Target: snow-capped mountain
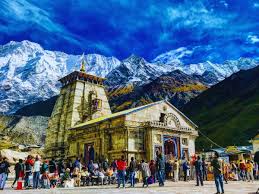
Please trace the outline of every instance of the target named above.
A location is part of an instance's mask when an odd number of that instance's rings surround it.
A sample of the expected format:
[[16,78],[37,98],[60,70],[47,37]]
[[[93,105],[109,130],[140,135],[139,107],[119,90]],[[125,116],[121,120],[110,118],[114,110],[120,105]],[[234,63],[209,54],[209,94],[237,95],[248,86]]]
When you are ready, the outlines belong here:
[[[192,56],[194,51],[193,50],[189,50],[185,47],[181,47],[181,48],[164,53],[158,56],[153,60],[152,59],[152,63],[163,64],[169,66],[170,66],[170,70],[179,70],[189,75],[194,75],[192,74],[201,75],[208,75],[208,73],[215,76],[217,81],[221,81],[227,77],[241,70],[245,70],[253,68],[259,65],[259,64],[258,60],[254,59],[246,58],[240,58],[237,60],[228,60],[221,64],[213,63],[209,61],[192,64],[193,63],[187,64],[185,64],[181,61],[184,61],[184,57],[185,58]],[[215,84],[212,81],[211,85]]]
[[[24,106],[38,101],[45,100],[59,93],[59,84],[57,80],[63,76],[76,69],[77,71],[80,67],[81,56],[77,55],[69,55],[65,53],[45,50],[38,44],[29,41],[15,42],[13,41],[5,45],[0,46],[0,113],[12,113]],[[96,54],[90,54],[85,56],[86,62],[87,62],[86,69],[89,73],[104,77],[109,72],[120,64],[120,61],[114,57],[106,57]]]
[[[58,94],[60,85],[57,80],[71,72],[80,68],[81,55],[71,55],[61,52],[44,50],[39,44],[28,41],[17,42],[11,41],[10,43],[0,46],[0,113],[10,114],[15,112],[23,106],[47,99]],[[150,62],[147,61],[143,58],[133,55],[126,59],[121,61],[114,57],[107,57],[97,54],[92,54],[84,55],[87,63],[86,68],[88,73],[108,78],[106,84],[112,88],[124,87],[126,85],[141,85],[146,84],[159,77],[172,71],[179,70],[188,75],[201,76],[204,78],[203,84],[208,85],[212,85],[220,81],[234,73],[242,69],[249,69],[258,65],[258,61],[254,59],[242,58],[235,60],[231,60],[227,61],[222,64],[216,64],[209,61],[190,64],[186,63],[186,58],[190,59],[195,51],[185,47],[182,47],[160,55]]]
[[221,81],[227,77],[240,70],[246,70],[255,67],[259,65],[258,60],[247,58],[241,58],[237,60],[230,60],[226,61],[222,64],[213,63],[209,61],[193,64],[184,64],[181,60],[187,56],[188,57],[193,53],[186,48],[182,47],[181,48],[174,50],[168,52],[160,55],[150,62],[148,62],[144,59],[140,57],[133,55],[126,59],[118,66],[106,75],[108,85],[116,87],[122,86],[122,85],[134,83],[136,85],[140,85],[145,84],[152,79],[156,78],[164,74],[177,70],[179,70],[189,75],[194,75],[203,76],[207,80],[206,85],[213,85]]

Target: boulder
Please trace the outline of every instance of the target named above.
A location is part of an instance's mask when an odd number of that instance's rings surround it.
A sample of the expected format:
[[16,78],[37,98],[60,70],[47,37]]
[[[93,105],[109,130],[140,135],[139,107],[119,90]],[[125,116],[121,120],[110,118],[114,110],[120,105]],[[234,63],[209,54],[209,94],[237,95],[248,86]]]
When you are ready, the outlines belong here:
[[1,151],[0,149],[0,154],[2,157],[6,157],[7,158],[9,163],[12,164],[14,164],[18,162],[19,160],[20,159],[25,160],[26,158],[29,154],[28,152],[20,152],[9,149],[2,149]]

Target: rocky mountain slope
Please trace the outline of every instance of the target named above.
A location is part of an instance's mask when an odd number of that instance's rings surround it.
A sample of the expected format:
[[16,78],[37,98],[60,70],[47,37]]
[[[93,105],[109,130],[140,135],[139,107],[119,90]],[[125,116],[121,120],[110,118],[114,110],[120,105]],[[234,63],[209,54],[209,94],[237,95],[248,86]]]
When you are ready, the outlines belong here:
[[207,87],[202,76],[196,76],[188,75],[178,70],[177,70],[164,74],[156,78],[151,79],[147,82],[139,86],[128,85],[123,87],[118,88],[109,90],[108,95],[111,107],[114,111],[119,111],[130,108],[161,100],[166,99],[179,108],[189,101],[192,98],[198,95],[203,91],[207,89]]
[[[259,67],[257,67],[252,69],[244,71],[244,70],[234,74],[228,78],[205,91],[185,105],[183,109],[184,113],[191,118],[194,122],[200,126],[200,130],[218,144],[222,146],[233,145],[246,145],[251,138],[255,136],[259,128]],[[200,148],[203,147],[210,147],[211,143],[206,140],[203,136],[200,136],[197,142]]]
[[16,143],[23,144],[39,144],[43,145],[45,140],[46,130],[48,123],[48,117],[38,116],[25,117],[23,116],[8,116],[0,115],[0,134],[10,137],[10,140]]

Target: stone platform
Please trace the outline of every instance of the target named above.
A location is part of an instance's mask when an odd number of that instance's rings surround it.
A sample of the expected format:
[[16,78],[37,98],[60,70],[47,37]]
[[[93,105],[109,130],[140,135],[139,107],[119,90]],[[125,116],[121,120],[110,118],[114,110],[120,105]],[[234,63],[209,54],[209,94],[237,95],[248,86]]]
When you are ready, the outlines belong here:
[[[128,188],[122,189],[124,188],[116,189],[116,185],[102,186],[92,186],[75,188],[67,189],[62,188],[43,190],[45,189],[37,190],[24,190],[20,191],[12,190],[8,184],[6,190],[2,191],[1,190],[1,194],[9,193],[16,194],[123,194],[181,194],[211,194],[216,193],[216,189],[213,181],[206,181],[203,187],[199,187],[195,186],[195,181],[185,182],[180,182],[174,183],[176,182],[167,181],[164,187],[159,187],[158,184],[154,184],[147,188],[141,188],[142,184],[137,184],[135,188]],[[225,194],[251,194],[255,192],[259,186],[259,181],[253,182],[254,183],[248,182],[244,182],[238,181],[240,182],[230,182],[224,185],[225,189]]]

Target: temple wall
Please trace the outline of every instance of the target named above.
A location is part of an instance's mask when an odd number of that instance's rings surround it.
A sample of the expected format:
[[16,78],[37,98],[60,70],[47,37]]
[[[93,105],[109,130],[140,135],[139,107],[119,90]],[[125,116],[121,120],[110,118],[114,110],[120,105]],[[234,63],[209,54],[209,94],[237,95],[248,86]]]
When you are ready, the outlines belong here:
[[141,122],[154,121],[159,121],[159,120],[161,113],[166,113],[164,114],[172,113],[178,118],[181,126],[184,127],[194,128],[181,114],[168,104],[165,101],[164,103],[160,103],[150,107],[144,109],[128,115],[126,116],[126,120],[133,121]]

